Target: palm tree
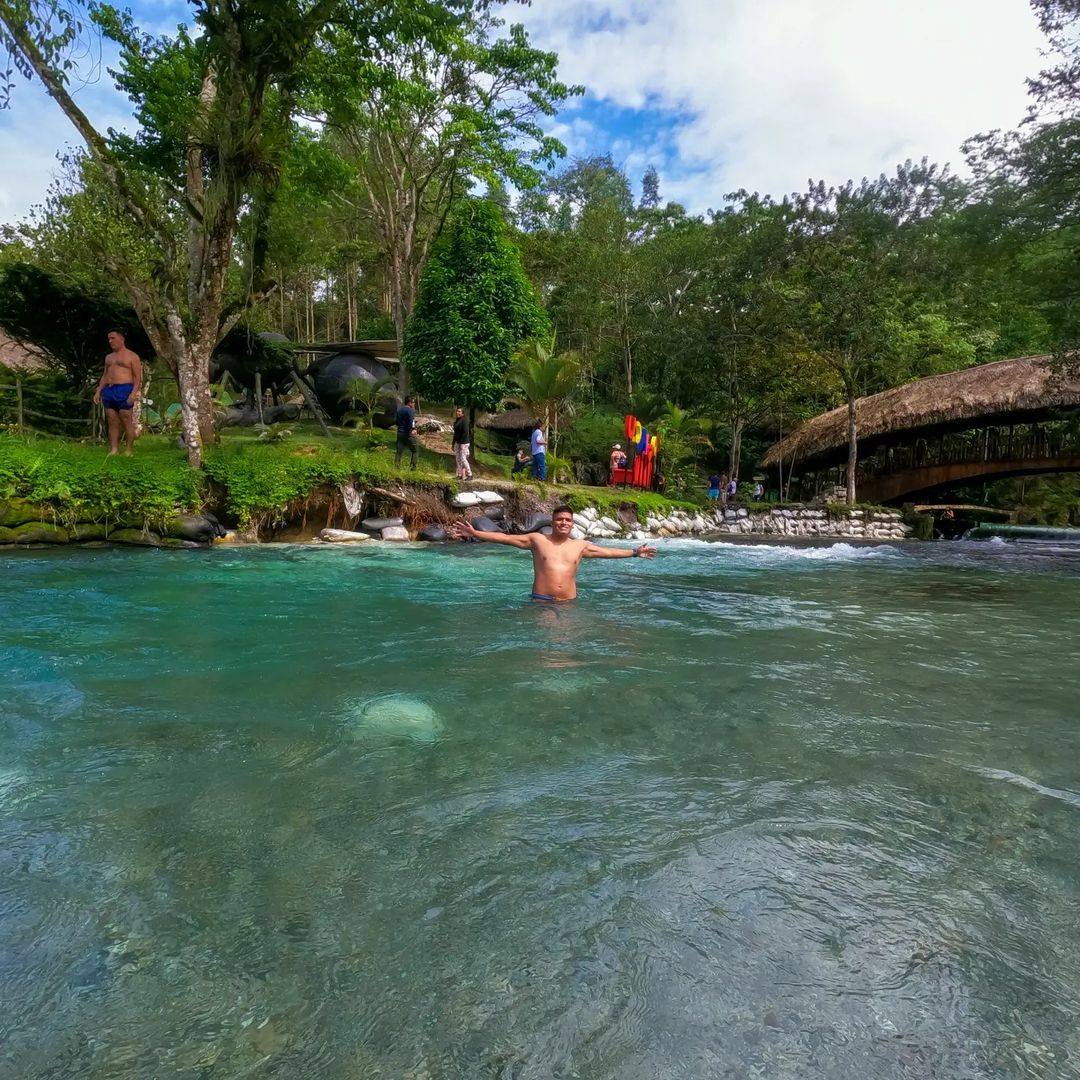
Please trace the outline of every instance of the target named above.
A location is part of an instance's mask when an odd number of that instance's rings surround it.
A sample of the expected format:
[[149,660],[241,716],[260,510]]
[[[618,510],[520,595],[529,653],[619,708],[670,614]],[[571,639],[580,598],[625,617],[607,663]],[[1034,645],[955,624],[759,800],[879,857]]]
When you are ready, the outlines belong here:
[[533,340],[518,348],[507,374],[507,381],[521,391],[521,395],[536,414],[549,434],[552,456],[556,453],[560,414],[573,412],[571,397],[580,377],[582,363],[575,352],[556,354],[554,336],[548,344]]
[[389,388],[397,383],[395,377],[387,377],[371,382],[363,378],[356,378],[349,380],[345,393],[340,397],[342,402],[348,402],[351,408],[342,418],[342,425],[350,422],[359,423],[361,418],[366,417],[369,432],[373,432],[373,420],[374,414],[385,400],[392,398],[393,394]]
[[707,427],[706,422],[669,401],[664,406],[654,425],[661,434],[661,446],[669,464],[665,471],[670,482],[679,490],[685,489],[691,482],[695,452],[695,447],[711,448],[712,443],[704,433]]

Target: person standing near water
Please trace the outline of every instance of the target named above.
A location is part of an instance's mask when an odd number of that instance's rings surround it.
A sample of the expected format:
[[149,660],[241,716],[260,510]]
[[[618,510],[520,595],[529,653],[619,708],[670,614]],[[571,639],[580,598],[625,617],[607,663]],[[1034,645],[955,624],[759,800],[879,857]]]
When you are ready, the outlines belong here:
[[121,332],[115,330],[108,332],[107,339],[111,350],[105,359],[105,369],[93,396],[93,404],[104,404],[106,414],[111,456],[118,454],[121,423],[126,437],[125,456],[132,456],[135,437],[135,429],[132,409],[141,392],[142,368],[139,356],[126,347],[125,337]]
[[469,424],[465,416],[463,408],[458,407],[455,414],[452,443],[455,456],[456,472],[456,478],[468,480],[472,479],[472,472],[469,460],[470,442]]
[[576,599],[576,575],[581,560],[587,558],[624,559],[633,557],[652,559],[657,550],[645,543],[633,549],[601,547],[584,540],[573,539],[570,535],[573,525],[573,512],[568,505],[559,505],[552,512],[552,533],[550,537],[538,532],[522,535],[509,535],[478,530],[467,521],[453,523],[450,530],[457,539],[473,539],[501,544],[531,551],[533,557],[534,577],[531,600],[555,604]]
[[531,439],[532,469],[532,478],[546,482],[546,440],[541,421],[537,420]]
[[414,433],[415,419],[415,398],[411,395],[406,397],[403,405],[397,410],[396,419],[397,430],[395,467],[400,468],[403,454],[407,448],[410,453],[410,469],[416,471],[418,459],[418,444]]

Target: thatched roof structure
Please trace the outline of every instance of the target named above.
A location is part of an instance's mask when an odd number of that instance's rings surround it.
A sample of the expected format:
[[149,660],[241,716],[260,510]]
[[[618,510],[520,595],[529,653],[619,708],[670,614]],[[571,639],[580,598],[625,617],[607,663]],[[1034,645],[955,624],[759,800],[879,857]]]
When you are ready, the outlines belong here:
[[532,429],[536,421],[536,413],[529,409],[519,408],[500,412],[482,414],[477,418],[476,426],[488,430],[507,434],[511,434]]
[[[998,361],[926,378],[857,400],[857,425],[860,445],[906,439],[913,434],[1007,423],[1027,423],[1043,419],[1057,410],[1080,406],[1080,377],[1059,375],[1046,363],[1052,358],[1044,355]],[[791,435],[772,446],[761,461],[764,466],[774,466],[796,455],[800,466],[810,463],[824,465],[847,456],[847,406],[842,406],[807,421]]]
[[34,346],[10,337],[0,329],[0,367],[19,372],[31,372],[43,370],[47,365],[41,350]]

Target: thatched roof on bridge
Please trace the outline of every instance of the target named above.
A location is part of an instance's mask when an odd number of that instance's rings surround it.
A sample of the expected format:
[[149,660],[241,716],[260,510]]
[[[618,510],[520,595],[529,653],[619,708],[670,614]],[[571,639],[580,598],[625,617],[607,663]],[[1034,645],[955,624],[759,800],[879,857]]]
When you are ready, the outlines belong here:
[[[1055,410],[1080,406],[1080,378],[1058,376],[1046,362],[1052,358],[1042,355],[993,362],[926,378],[857,400],[858,437],[860,444],[885,437],[931,430],[1007,422],[1032,422]],[[771,467],[796,455],[800,466],[809,461],[847,456],[847,406],[843,406],[808,420],[791,435],[770,447],[761,464]]]

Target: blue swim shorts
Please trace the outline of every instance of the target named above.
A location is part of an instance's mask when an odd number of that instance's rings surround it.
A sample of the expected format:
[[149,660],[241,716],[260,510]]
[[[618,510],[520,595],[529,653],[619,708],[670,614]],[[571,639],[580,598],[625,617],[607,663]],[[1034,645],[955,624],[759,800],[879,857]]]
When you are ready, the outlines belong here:
[[101,400],[105,408],[117,411],[128,410],[132,407],[128,402],[128,398],[133,393],[134,384],[115,384],[106,386],[102,389]]

